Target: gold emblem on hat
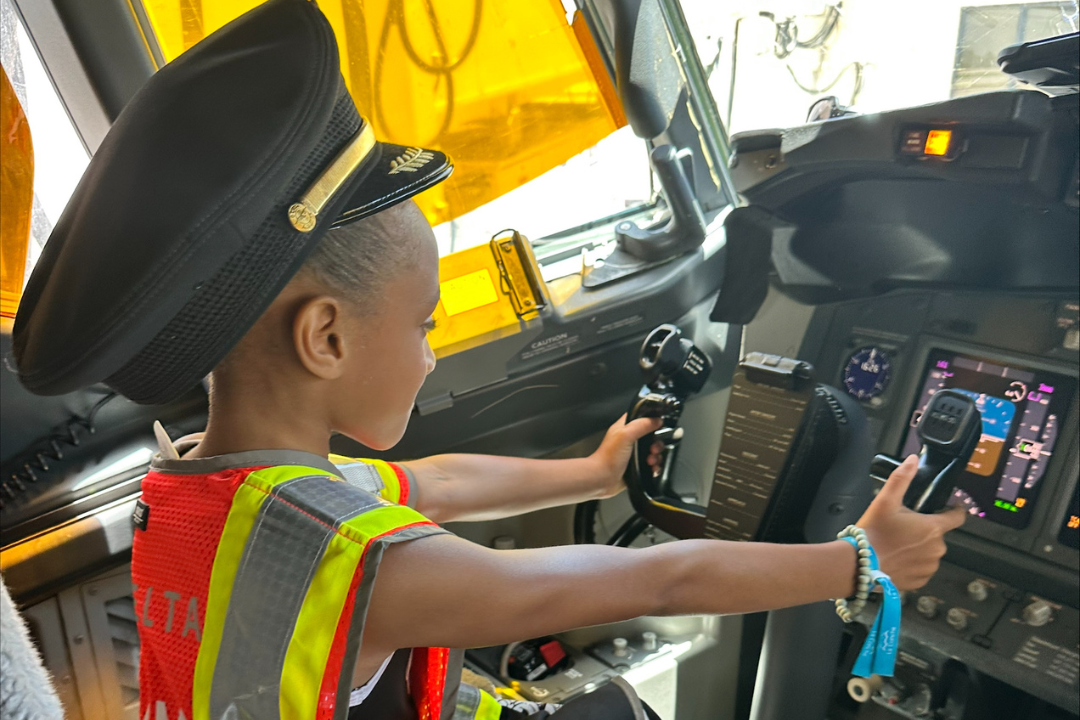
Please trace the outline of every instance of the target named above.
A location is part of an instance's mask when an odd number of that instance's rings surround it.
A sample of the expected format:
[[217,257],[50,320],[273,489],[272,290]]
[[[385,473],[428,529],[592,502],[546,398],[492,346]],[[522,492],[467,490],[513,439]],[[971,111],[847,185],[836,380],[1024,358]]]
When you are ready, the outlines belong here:
[[317,222],[317,214],[308,207],[298,202],[291,205],[288,210],[288,217],[290,222],[294,228],[302,232],[310,232],[315,226]]
[[403,172],[415,172],[435,158],[432,152],[413,147],[408,149],[401,155],[391,161],[389,175],[393,175]]

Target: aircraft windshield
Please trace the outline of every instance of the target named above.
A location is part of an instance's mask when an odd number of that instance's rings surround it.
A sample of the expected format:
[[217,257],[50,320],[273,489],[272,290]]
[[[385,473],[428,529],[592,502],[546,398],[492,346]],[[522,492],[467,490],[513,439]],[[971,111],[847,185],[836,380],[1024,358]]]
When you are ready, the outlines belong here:
[[[512,3],[459,0],[416,2],[409,0],[325,0],[319,3],[338,36],[343,75],[358,106],[383,140],[442,149],[453,157],[457,169],[451,179],[416,198],[435,228],[442,254],[485,243],[497,232],[511,225],[534,239],[649,202],[651,177],[645,145],[630,132],[599,54],[579,13],[568,14],[553,0],[516,0]],[[257,0],[143,0],[141,4],[162,62],[170,61],[214,30],[261,2]]]
[[995,4],[971,0],[838,0],[833,3],[810,0],[762,0],[728,3],[711,0],[682,0],[681,4],[716,101],[729,132],[797,125],[806,122],[812,103],[832,95],[840,105],[865,113],[918,105],[966,95],[1015,87],[1017,83],[999,71],[995,58],[1005,46],[1078,30],[1076,0]]

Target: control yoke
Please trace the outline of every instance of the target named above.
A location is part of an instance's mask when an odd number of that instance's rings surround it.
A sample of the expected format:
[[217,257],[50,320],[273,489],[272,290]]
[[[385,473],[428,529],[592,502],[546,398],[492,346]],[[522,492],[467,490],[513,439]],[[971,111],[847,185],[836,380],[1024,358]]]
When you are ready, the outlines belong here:
[[[627,413],[627,422],[642,417],[662,418],[662,428],[636,441],[627,471],[627,488],[635,510],[649,522],[680,538],[701,537],[704,528],[705,508],[682,500],[674,496],[669,487],[677,446],[681,437],[681,430],[676,428],[685,400],[701,390],[709,376],[712,365],[710,358],[674,325],[666,324],[656,328],[645,338],[638,361],[647,379]],[[665,450],[661,455],[662,463],[654,466],[648,463],[651,447],[657,441],[664,442]]]
[[[936,392],[918,421],[916,433],[922,445],[917,473],[905,495],[904,504],[920,513],[936,513],[947,505],[957,477],[966,467],[981,437],[981,415],[974,401],[966,395],[954,390],[946,389]],[[900,463],[892,457],[877,455],[873,463],[871,473],[876,479],[885,480]]]

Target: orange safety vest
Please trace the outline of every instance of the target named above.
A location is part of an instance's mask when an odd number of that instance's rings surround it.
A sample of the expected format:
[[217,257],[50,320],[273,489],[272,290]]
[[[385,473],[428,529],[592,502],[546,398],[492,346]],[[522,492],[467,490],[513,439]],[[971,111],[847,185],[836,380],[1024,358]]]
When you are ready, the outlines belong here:
[[[405,469],[390,463],[332,456],[333,463],[308,453],[289,451],[256,451],[205,459],[175,460],[156,458],[142,485],[143,493],[135,518],[132,572],[141,643],[139,717],[146,720],[216,720],[227,718],[310,720],[344,719],[348,714],[352,675],[378,566],[387,545],[446,532],[407,505],[414,495]],[[407,681],[417,720],[494,720],[501,710],[490,695],[460,683],[461,655],[442,648],[414,649]]]

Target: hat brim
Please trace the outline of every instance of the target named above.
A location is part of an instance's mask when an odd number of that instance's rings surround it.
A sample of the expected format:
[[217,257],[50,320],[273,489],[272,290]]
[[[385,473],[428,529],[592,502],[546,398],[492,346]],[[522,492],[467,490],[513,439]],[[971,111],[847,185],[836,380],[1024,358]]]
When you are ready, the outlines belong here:
[[377,142],[369,162],[365,163],[363,180],[346,200],[331,226],[336,227],[346,225],[377,213],[412,197],[446,179],[453,171],[452,161],[444,152],[381,142]]

